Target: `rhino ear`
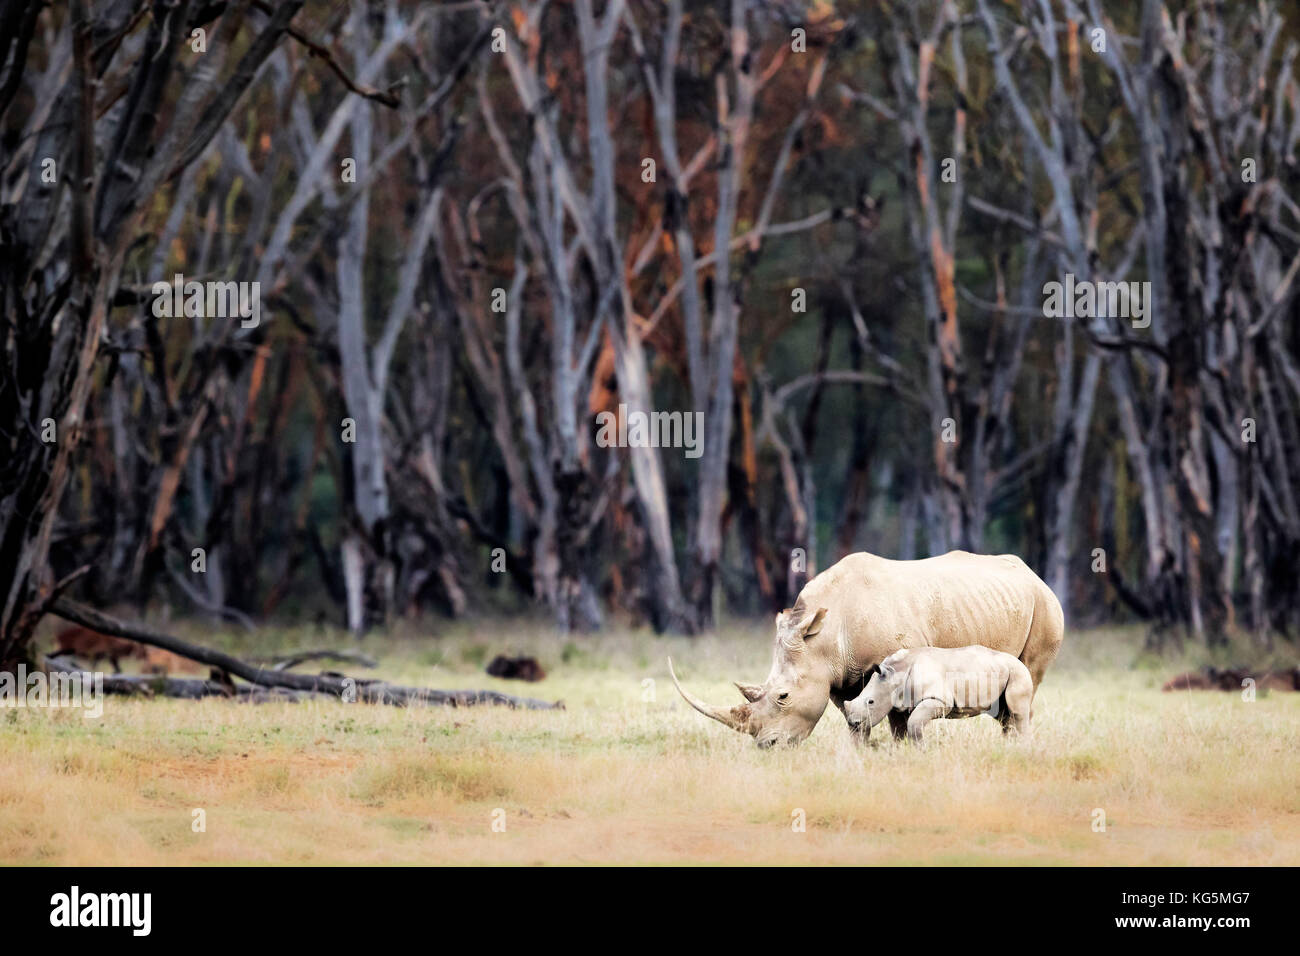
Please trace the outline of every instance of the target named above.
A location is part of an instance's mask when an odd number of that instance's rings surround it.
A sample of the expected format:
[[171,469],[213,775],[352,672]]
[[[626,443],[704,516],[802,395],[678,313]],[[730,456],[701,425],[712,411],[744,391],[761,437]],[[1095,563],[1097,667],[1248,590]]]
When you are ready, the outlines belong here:
[[893,677],[897,672],[898,667],[906,659],[907,655],[905,650],[895,652],[884,659],[879,666],[882,676],[887,680]]
[[804,640],[808,640],[820,632],[827,610],[825,607],[821,607],[803,620],[798,626],[798,630],[801,636]]
[[880,672],[883,678],[887,680],[895,675],[898,666],[901,662],[904,655],[899,652],[895,652],[884,659],[879,666]]

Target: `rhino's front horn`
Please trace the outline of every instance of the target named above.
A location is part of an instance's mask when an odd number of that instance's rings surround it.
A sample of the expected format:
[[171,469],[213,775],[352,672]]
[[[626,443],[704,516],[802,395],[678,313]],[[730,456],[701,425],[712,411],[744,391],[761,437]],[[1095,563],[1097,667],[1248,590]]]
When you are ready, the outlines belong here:
[[725,710],[707,704],[685,691],[678,680],[672,665],[671,658],[668,658],[668,666],[675,686],[685,701],[692,707],[701,713],[737,731],[744,733],[749,733],[750,709],[748,705],[744,705]]

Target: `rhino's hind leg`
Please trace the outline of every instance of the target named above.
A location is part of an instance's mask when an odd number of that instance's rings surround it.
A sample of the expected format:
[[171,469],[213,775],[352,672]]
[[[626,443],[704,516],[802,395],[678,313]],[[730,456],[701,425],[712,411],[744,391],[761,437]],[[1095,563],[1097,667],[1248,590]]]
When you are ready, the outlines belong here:
[[1029,671],[1032,682],[1031,701],[1034,692],[1041,683],[1048,667],[1056,658],[1064,638],[1064,616],[1059,602],[1047,586],[1039,582],[1038,594],[1025,646],[1019,658]]
[[1012,673],[1002,698],[1003,707],[999,716],[1003,724],[1003,732],[1007,733],[1013,728],[1020,736],[1029,734],[1035,686],[1028,673],[1019,670]]
[[937,718],[943,717],[948,710],[943,704],[935,700],[923,700],[912,710],[906,724],[908,738],[918,743],[922,741],[925,726],[931,721]]
[[1001,725],[1003,734],[1008,733],[1011,727],[1012,715],[1006,700],[1005,694],[1003,694],[995,705],[995,710],[992,711]]

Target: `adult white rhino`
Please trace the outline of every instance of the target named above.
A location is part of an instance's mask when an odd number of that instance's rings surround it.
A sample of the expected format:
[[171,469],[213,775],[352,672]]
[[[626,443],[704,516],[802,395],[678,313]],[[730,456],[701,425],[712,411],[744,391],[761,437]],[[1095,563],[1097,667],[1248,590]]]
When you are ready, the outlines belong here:
[[[747,703],[727,709],[712,706],[687,693],[671,674],[680,694],[698,711],[734,729],[752,735],[760,747],[802,742],[811,732],[831,700],[843,711],[844,703],[855,698],[886,656],[900,649],[925,646],[956,647],[979,644],[1017,656],[1028,668],[1036,690],[1063,641],[1064,621],[1061,605],[1047,585],[1016,556],[978,555],[955,550],[938,557],[908,561],[886,559],[863,552],[847,556],[806,584],[793,607],[777,615],[772,669],[763,685],[736,684]],[[896,736],[906,730],[890,719]]]

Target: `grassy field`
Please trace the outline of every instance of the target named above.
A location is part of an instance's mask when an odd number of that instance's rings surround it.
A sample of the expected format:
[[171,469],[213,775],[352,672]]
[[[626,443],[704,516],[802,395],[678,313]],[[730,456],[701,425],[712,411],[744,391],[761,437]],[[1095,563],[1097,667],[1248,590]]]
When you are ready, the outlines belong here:
[[[794,751],[760,752],[747,739],[690,711],[673,690],[663,658],[671,654],[687,687],[718,703],[740,702],[730,679],[761,681],[770,658],[769,629],[757,624],[696,641],[637,633],[569,640],[521,625],[476,623],[430,637],[368,638],[363,649],[383,659],[378,676],[437,687],[489,687],[566,702],[565,712],[380,707],[329,701],[270,705],[110,698],[96,721],[75,710],[0,709],[0,862],[66,864],[680,863],[941,864],[1300,864],[1300,694],[1160,693],[1161,682],[1198,659],[1152,661],[1134,653],[1139,636],[1115,631],[1072,632],[1038,699],[1033,739],[1005,740],[991,717],[937,722],[924,750],[875,734],[876,747],[857,747],[832,708],[807,742]],[[499,651],[536,653],[551,675],[539,684],[497,681],[481,673],[486,660]],[[346,643],[306,630],[262,633],[260,649]],[[188,637],[246,651],[247,637],[189,631]],[[191,829],[195,808],[206,811],[206,832]]]

